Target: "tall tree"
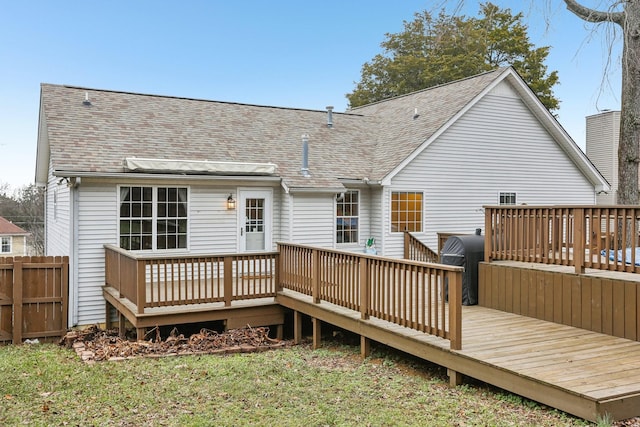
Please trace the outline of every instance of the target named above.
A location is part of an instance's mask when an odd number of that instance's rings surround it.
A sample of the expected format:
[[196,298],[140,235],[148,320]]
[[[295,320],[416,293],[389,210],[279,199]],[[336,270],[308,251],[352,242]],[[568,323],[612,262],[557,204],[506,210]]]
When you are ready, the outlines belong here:
[[623,39],[622,70],[621,113],[620,133],[618,153],[618,182],[617,203],[625,205],[637,205],[640,201],[638,178],[638,170],[640,163],[640,10],[640,1],[612,1],[610,10],[600,11],[586,7],[574,0],[564,0],[568,10],[587,22],[596,23],[608,22],[618,25],[622,28]]
[[351,108],[470,76],[502,66],[512,65],[530,86],[548,109],[552,111],[558,108],[559,102],[553,95],[552,88],[558,81],[557,71],[547,73],[545,62],[550,47],[535,48],[529,39],[527,26],[522,23],[523,13],[513,14],[510,9],[502,9],[491,3],[480,4],[480,18],[449,15],[442,11],[435,17],[428,11],[416,13],[413,21],[404,23],[404,31],[396,34],[386,34],[381,46],[385,51],[363,65],[360,81],[353,92],[347,95]]
[[27,244],[35,255],[44,255],[44,189],[31,184],[12,192],[8,184],[0,184],[0,215],[30,233],[27,239]]

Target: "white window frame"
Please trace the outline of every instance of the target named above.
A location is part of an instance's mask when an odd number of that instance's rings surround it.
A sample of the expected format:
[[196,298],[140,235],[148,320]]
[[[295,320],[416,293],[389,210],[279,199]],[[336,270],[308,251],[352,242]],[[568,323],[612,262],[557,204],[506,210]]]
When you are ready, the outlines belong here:
[[[0,253],[12,253],[13,249],[13,247],[12,236],[2,236],[0,239]],[[8,247],[9,251],[5,250],[5,247]]]
[[[336,195],[334,212],[335,214],[335,225],[336,227],[334,235],[335,241],[337,245],[350,245],[359,244],[360,234],[360,199],[360,191],[355,189],[350,189]],[[338,219],[348,219],[351,223],[355,218],[355,232],[356,230],[355,240],[346,242],[343,240],[339,242],[338,236],[341,232],[343,237],[350,232],[338,231]],[[357,198],[355,204],[357,215],[339,215],[338,212],[340,205],[345,205],[344,201],[348,193],[355,194]],[[352,206],[354,203],[350,202]],[[342,196],[341,200],[338,199]]]
[[[190,191],[190,187],[181,185],[137,185],[133,184],[129,185],[122,184],[117,187],[118,194],[117,209],[117,245],[121,247],[121,238],[124,234],[121,234],[121,219],[129,219],[134,217],[120,217],[121,209],[122,199],[121,201],[122,188],[152,188],[151,209],[151,217],[139,217],[142,218],[151,218],[151,248],[145,249],[129,249],[133,252],[181,252],[188,251],[190,246],[190,206],[191,202]],[[179,219],[186,219],[186,243],[185,247],[169,248],[158,249],[158,240],[160,235],[158,233],[158,224],[159,220],[167,219],[170,217],[158,217],[159,205],[158,194],[158,190],[163,188],[168,189],[172,188],[177,189],[186,189],[186,212],[185,216],[179,216],[174,218]]]
[[425,226],[425,195],[424,191],[420,190],[391,190],[389,194],[389,219],[388,223],[389,229],[391,233],[404,233],[405,229],[394,229],[394,225],[393,216],[394,212],[393,205],[393,195],[397,193],[400,194],[421,194],[420,213],[420,230],[407,230],[407,231],[419,233],[424,232]]
[[[498,192],[498,205],[503,206],[512,206],[517,204],[517,192],[513,191],[502,191]],[[503,199],[509,198],[513,197],[513,203],[509,203],[503,202]]]

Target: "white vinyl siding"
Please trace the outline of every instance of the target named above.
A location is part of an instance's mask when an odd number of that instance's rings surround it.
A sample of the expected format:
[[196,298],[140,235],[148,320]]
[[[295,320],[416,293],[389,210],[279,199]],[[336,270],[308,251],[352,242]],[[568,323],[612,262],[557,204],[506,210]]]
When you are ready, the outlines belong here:
[[104,244],[118,244],[118,231],[117,224],[118,212],[116,186],[93,184],[84,181],[77,189],[78,193],[78,235],[76,240],[78,261],[77,262],[77,315],[77,324],[82,325],[104,322],[105,304],[102,295],[102,287],[105,283],[104,274]]
[[[66,256],[70,255],[70,243],[71,239],[70,232],[70,190],[65,179],[60,182],[60,178],[56,177],[49,173],[47,188],[45,195],[45,222],[46,226],[45,235],[45,255],[50,256]],[[56,202],[54,207],[54,197]]]
[[235,188],[216,188],[196,186],[191,186],[190,197],[190,208],[189,229],[190,249],[192,253],[234,253],[238,251],[237,240],[237,210],[228,210],[226,202],[229,193],[237,197]]
[[[473,107],[392,179],[391,186],[384,192],[388,202],[390,191],[423,190],[425,207],[424,231],[417,236],[432,249],[437,249],[437,232],[473,233],[475,229],[484,227],[483,205],[496,205],[496,195],[508,185],[509,190],[517,192],[518,203],[536,204],[594,204],[594,191],[593,187],[521,101],[509,96],[487,95]],[[401,233],[386,233],[384,256],[402,256],[403,242]]]
[[276,202],[277,198],[274,199],[274,209],[277,209],[277,206],[280,205],[280,224],[279,231],[274,238],[275,242],[281,241],[288,242],[292,241],[292,217],[291,213],[292,209],[292,195],[281,191],[280,194],[281,203]]
[[314,245],[322,247],[334,247],[335,243],[335,205],[334,203],[335,195],[318,195],[294,194],[293,199],[293,241],[297,243],[304,244]]
[[[79,213],[77,247],[78,258],[77,267],[77,290],[71,290],[77,293],[77,324],[82,325],[104,322],[105,311],[102,290],[104,283],[104,244],[118,245],[118,188],[116,184],[93,183],[84,179],[78,188],[79,194]],[[189,187],[189,250],[171,249],[171,253],[209,254],[236,253],[238,249],[238,210],[227,210],[226,201],[229,194],[238,194],[235,187],[216,187],[201,185],[186,185],[170,182],[159,184],[166,187],[176,186]],[[274,212],[274,217],[278,217],[280,213]],[[70,255],[70,249],[63,254]],[[279,211],[276,205],[273,210]],[[137,185],[124,183],[121,185]],[[329,232],[328,237],[333,237]]]

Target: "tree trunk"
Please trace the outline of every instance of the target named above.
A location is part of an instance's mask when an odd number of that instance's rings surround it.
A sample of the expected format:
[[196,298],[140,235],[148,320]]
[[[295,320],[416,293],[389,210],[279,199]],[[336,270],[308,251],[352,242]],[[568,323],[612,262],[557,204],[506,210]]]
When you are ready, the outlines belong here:
[[638,179],[638,172],[640,151],[639,147],[640,141],[640,2],[628,1],[625,7],[625,18],[623,24],[623,41],[621,109],[620,137],[618,155],[618,184],[617,203],[625,205],[635,205],[639,204]]

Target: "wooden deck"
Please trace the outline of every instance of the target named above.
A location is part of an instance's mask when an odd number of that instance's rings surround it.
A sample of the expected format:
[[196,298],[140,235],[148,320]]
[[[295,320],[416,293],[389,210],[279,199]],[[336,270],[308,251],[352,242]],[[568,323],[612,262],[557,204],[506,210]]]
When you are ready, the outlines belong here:
[[[526,263],[535,273],[522,272],[523,263],[513,264],[516,260],[494,262],[490,273],[480,274],[481,306],[462,306],[462,267],[395,259],[281,242],[278,252],[263,254],[240,254],[170,257],[131,254],[116,248],[106,247],[106,285],[103,289],[109,321],[115,307],[122,329],[126,318],[134,325],[140,338],[147,327],[223,319],[228,328],[249,325],[283,325],[285,309],[293,310],[294,341],[301,338],[302,314],[312,318],[314,346],[320,346],[321,324],[326,322],[361,335],[362,354],[367,356],[371,339],[447,368],[452,385],[460,385],[465,375],[592,421],[608,413],[617,420],[640,415],[640,344],[638,340],[640,304],[640,290],[625,271],[592,272],[570,265]],[[559,281],[552,273],[563,275]],[[448,299],[442,299],[446,288]]]
[[640,415],[640,343],[582,329],[477,306],[463,306],[462,325],[462,350],[451,349],[447,340],[372,317],[363,321],[359,312],[323,301],[314,305],[312,297],[286,289],[279,292],[276,298],[278,303],[295,311],[331,324],[445,367],[451,371],[486,382],[522,396],[592,421],[608,412],[617,420]]
[[146,329],[157,326],[172,325],[213,321],[223,321],[226,329],[240,328],[247,325],[256,326],[277,326],[277,336],[282,337],[282,326],[284,322],[284,309],[272,297],[248,299],[233,301],[229,306],[223,302],[219,302],[166,306],[146,308],[143,313],[139,313],[136,305],[126,298],[119,295],[118,291],[111,287],[105,286],[102,291],[106,302],[106,310],[107,328],[111,328],[111,308],[115,309],[118,315],[120,332],[124,333],[124,319],[127,319],[136,330],[138,339],[143,339]]

